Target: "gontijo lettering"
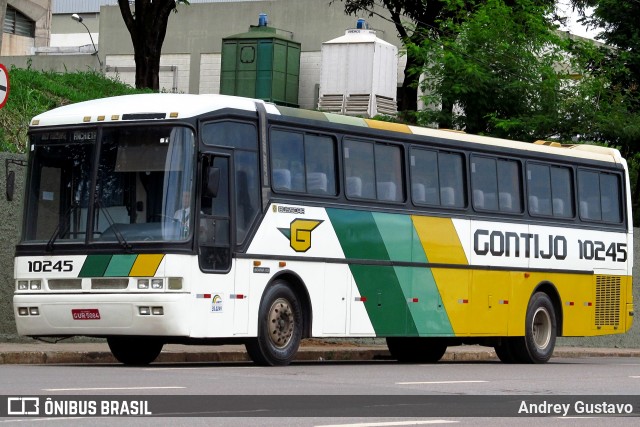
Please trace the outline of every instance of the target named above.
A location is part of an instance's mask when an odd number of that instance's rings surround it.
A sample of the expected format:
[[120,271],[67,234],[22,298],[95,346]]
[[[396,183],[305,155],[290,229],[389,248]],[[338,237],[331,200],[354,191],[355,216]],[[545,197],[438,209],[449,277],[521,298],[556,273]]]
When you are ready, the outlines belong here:
[[490,254],[494,256],[536,258],[564,260],[567,256],[567,241],[565,237],[550,235],[546,238],[542,238],[537,234],[494,231],[479,229],[474,232],[474,250],[477,255],[485,255]]
[[[535,233],[526,233],[504,232],[496,230],[491,231],[484,229],[479,229],[474,232],[474,253],[481,256],[491,255],[497,257],[532,258],[565,260],[569,254],[570,248],[573,244],[569,245],[568,240],[564,236],[551,234],[543,236]],[[580,259],[601,261],[610,260],[618,262],[627,262],[627,243],[614,242],[607,244],[601,241],[583,240],[577,240],[576,253]]]

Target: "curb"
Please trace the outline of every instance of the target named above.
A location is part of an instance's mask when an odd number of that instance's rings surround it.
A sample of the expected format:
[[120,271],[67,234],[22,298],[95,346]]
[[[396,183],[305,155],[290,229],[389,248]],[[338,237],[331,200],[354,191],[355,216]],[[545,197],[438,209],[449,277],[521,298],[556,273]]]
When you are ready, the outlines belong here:
[[[118,363],[109,351],[53,351],[10,351],[0,352],[0,364],[111,364]],[[394,360],[385,346],[379,348],[337,347],[319,348],[301,348],[296,355],[295,361],[301,362],[322,361],[371,361]],[[154,363],[200,363],[231,362],[250,362],[248,355],[243,349],[229,349],[218,351],[180,351],[164,350]],[[609,349],[561,348],[554,352],[554,358],[623,357],[640,357],[640,349]],[[441,362],[499,361],[493,349],[480,347],[467,348],[461,347],[454,347],[443,356]]]

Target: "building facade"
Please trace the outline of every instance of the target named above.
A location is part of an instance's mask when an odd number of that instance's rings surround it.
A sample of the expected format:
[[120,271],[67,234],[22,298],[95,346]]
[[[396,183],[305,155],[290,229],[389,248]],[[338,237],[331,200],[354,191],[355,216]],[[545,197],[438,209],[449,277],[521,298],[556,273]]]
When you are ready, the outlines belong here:
[[[320,77],[321,43],[343,35],[346,29],[355,27],[357,17],[345,15],[342,2],[327,0],[197,0],[188,5],[178,5],[177,12],[170,16],[162,51],[160,79],[161,91],[192,93],[219,93],[220,81],[222,39],[235,34],[246,32],[250,25],[257,25],[259,14],[264,12],[268,17],[268,25],[290,33],[293,40],[301,44],[299,94],[299,105],[303,108],[317,108]],[[88,44],[89,40],[88,32],[70,17],[74,12],[82,16],[98,47],[100,57],[107,75],[133,85],[135,80],[135,65],[131,39],[115,0],[74,1],[66,0],[54,0],[53,29],[51,37],[51,46],[61,48]],[[391,22],[376,16],[368,18],[370,28],[374,29],[378,37],[399,47],[401,43]],[[402,81],[405,60],[401,55],[398,67],[399,85]]]

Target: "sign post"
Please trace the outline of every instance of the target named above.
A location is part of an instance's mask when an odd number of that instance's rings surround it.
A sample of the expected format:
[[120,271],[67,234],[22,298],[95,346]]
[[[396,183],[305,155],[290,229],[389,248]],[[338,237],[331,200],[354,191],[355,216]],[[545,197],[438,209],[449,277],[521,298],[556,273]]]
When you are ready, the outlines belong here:
[[0,109],[4,107],[7,101],[9,93],[9,77],[7,68],[2,64],[0,64]]

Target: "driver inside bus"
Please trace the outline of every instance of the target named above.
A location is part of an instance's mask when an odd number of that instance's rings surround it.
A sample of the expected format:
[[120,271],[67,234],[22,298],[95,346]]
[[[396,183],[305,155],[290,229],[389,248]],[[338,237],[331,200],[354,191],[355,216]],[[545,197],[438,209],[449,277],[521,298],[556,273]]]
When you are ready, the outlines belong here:
[[174,219],[180,226],[181,233],[183,237],[187,236],[189,233],[190,209],[191,201],[191,191],[183,191],[182,198],[182,207],[176,211],[174,215]]

